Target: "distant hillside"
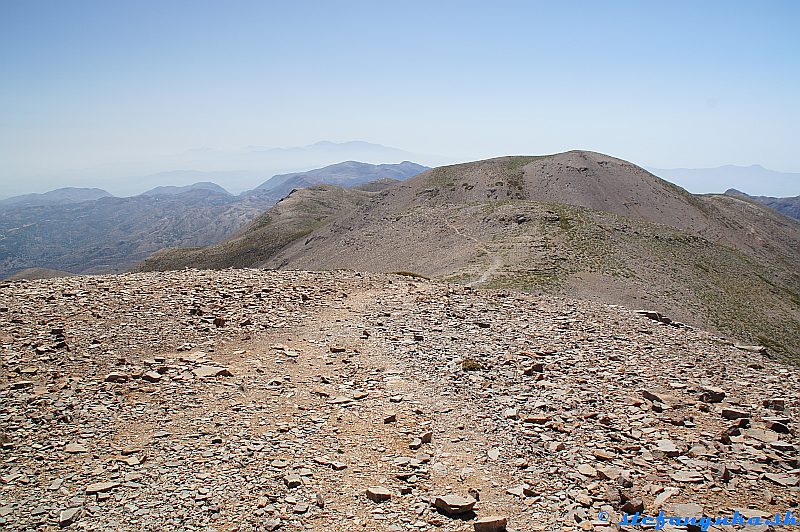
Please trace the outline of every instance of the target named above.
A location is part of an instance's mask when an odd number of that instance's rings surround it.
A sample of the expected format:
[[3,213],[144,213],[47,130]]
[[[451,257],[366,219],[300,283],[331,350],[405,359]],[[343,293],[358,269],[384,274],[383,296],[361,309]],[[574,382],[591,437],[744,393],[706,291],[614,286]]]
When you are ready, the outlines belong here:
[[142,194],[144,196],[177,195],[196,190],[206,190],[221,194],[230,194],[224,188],[212,182],[199,182],[190,185],[182,186],[159,186],[147,191]]
[[33,206],[56,205],[63,205],[99,199],[105,197],[111,197],[111,194],[104,190],[96,188],[82,188],[66,187],[39,194],[37,193],[16,196],[0,200],[0,208],[27,207]]
[[270,206],[270,202],[259,197],[239,198],[209,190],[196,189],[181,194],[148,196],[144,195],[127,198],[106,197],[98,200],[60,205],[32,206],[0,210],[0,278],[26,268],[47,268],[75,273],[122,272],[159,249],[174,246],[202,246],[216,242],[235,232]]
[[[577,151],[541,157],[507,157],[433,169],[382,191],[317,228],[306,226],[301,237],[275,251],[275,246],[252,253],[253,261],[225,261],[224,253],[215,255],[216,264],[310,270],[343,268],[370,271],[407,271],[478,286],[568,293],[637,308],[654,308],[677,320],[718,330],[747,342],[763,343],[778,352],[800,354],[800,224],[751,201],[724,195],[696,196],[630,163],[597,153]],[[188,261],[182,266],[207,265]],[[262,246],[257,238],[252,238],[253,246]]]
[[318,185],[310,188],[297,190],[280,201],[266,213],[258,217],[239,233],[218,244],[203,248],[175,249],[164,249],[152,255],[135,269],[145,271],[159,271],[180,269],[187,266],[206,269],[218,269],[230,267],[244,267],[268,260],[283,247],[313,231],[368,200],[375,193],[356,189],[346,189],[332,185]]
[[728,195],[749,198],[764,204],[777,211],[789,217],[800,220],[800,196],[779,198],[764,196],[751,196],[735,189],[729,189],[724,193]]
[[[205,246],[216,243],[236,233],[293,190],[330,181],[357,188],[372,176],[379,176],[378,181],[370,184],[371,190],[379,190],[395,182],[395,178],[404,178],[425,168],[410,162],[393,165],[375,165],[353,162],[341,164],[297,175],[281,176],[272,183],[277,186],[234,197],[214,182],[201,182],[183,186],[160,186],[138,196],[119,198],[108,196],[80,202],[78,189],[64,189],[41,195],[30,195],[41,202],[41,197],[49,199],[47,204],[22,203],[0,208],[0,278],[27,268],[46,268],[76,273],[99,273],[125,271],[158,250],[167,248]],[[93,197],[104,191],[82,194],[86,197]],[[72,197],[73,203],[55,203]]]
[[419,174],[428,169],[427,167],[407,161],[397,164],[381,164],[377,165],[353,161],[344,162],[305,172],[277,175],[273,177],[256,188],[249,194],[266,194],[276,199],[284,197],[294,189],[305,188],[319,184],[331,184],[346,187],[350,187],[382,179],[390,179],[403,180]]

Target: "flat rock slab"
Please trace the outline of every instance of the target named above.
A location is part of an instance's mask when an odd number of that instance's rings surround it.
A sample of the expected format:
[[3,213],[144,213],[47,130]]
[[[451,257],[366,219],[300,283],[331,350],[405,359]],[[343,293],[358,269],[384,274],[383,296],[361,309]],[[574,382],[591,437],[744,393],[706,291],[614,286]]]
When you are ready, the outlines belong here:
[[199,378],[208,378],[222,376],[232,376],[232,373],[227,369],[222,367],[210,366],[202,366],[193,370],[194,375]]
[[494,516],[487,516],[479,519],[474,522],[474,528],[475,532],[505,532],[507,529],[508,520],[506,517]]
[[723,401],[726,396],[726,392],[722,388],[711,386],[702,386],[699,388],[700,394],[700,400],[709,403],[719,403]]
[[302,485],[302,479],[300,475],[294,474],[290,474],[292,475],[288,475],[284,478],[284,482],[288,488],[293,488],[298,487]]
[[702,482],[706,479],[703,474],[697,471],[691,470],[680,470],[671,474],[670,477],[677,482],[688,483],[698,483]]
[[678,448],[672,440],[657,440],[656,443],[656,449],[661,452],[670,457],[678,456],[680,452]]
[[84,446],[80,444],[76,443],[69,443],[64,448],[64,452],[71,454],[85,453],[89,450]]
[[681,403],[680,399],[674,395],[653,391],[654,390],[642,389],[641,392],[643,397],[648,400],[652,402],[656,402],[661,403],[668,406],[675,406]]
[[89,495],[106,492],[113,490],[121,485],[119,482],[109,481],[111,482],[104,482],[94,483],[87,486],[85,490],[87,495]]
[[767,479],[773,482],[782,486],[788,487],[792,487],[797,486],[800,481],[800,477],[798,477],[793,475],[777,473],[779,474],[768,473],[763,476]]
[[383,502],[389,500],[391,497],[391,492],[387,489],[383,487],[371,487],[366,490],[366,497],[374,502]]
[[105,382],[116,383],[122,383],[126,382],[130,380],[130,375],[120,372],[110,372],[105,378]]
[[437,509],[447,515],[457,515],[471,512],[477,501],[471,497],[464,497],[453,494],[437,497],[436,496],[434,503]]
[[753,353],[765,354],[767,351],[766,347],[759,345],[754,345],[734,344],[734,347],[741,350]]
[[142,375],[142,379],[148,382],[150,382],[155,383],[160,381],[162,377],[163,376],[159,373],[155,371],[150,371]]
[[506,493],[520,497],[532,497],[536,494],[531,488],[528,484],[524,483],[520,485],[506,490]]
[[81,507],[74,507],[63,510],[59,512],[59,526],[63,528],[70,525],[74,523],[80,515],[81,511]]
[[742,430],[742,433],[746,436],[754,439],[764,443],[768,443],[775,442],[779,440],[779,434],[773,431],[754,428]]
[[349,404],[354,402],[354,399],[353,399],[349,397],[339,396],[327,401],[327,404],[334,405],[344,405]]
[[729,420],[734,420],[744,418],[749,418],[750,414],[747,412],[742,410],[730,408],[724,408],[721,412],[722,417]]

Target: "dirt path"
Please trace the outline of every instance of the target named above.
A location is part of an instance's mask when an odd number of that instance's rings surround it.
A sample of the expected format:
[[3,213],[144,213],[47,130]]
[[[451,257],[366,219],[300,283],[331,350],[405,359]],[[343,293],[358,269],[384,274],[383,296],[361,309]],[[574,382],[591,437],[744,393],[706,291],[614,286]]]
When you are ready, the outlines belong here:
[[460,236],[476,243],[478,248],[488,256],[490,260],[490,264],[482,271],[477,279],[467,284],[472,287],[483,285],[492,278],[495,273],[502,267],[504,263],[501,257],[495,253],[489,250],[487,246],[481,241],[476,238],[461,232],[458,227],[451,223],[445,222],[447,226]]
[[[476,506],[476,511],[504,511],[504,490],[496,487],[513,485],[513,478],[489,465],[485,455],[473,446],[483,447],[484,433],[470,421],[469,406],[459,397],[444,395],[440,381],[422,378],[404,358],[395,355],[390,337],[363,325],[366,317],[414,311],[414,297],[425,297],[430,286],[405,281],[396,283],[391,292],[368,290],[348,293],[347,301],[318,313],[302,327],[249,346],[248,355],[230,365],[243,375],[253,363],[249,353],[282,353],[273,342],[281,341],[285,350],[297,352],[297,357],[280,369],[271,367],[271,356],[258,356],[258,363],[267,373],[278,372],[285,377],[284,404],[269,394],[250,392],[246,399],[264,405],[262,415],[271,421],[301,426],[324,418],[313,438],[305,439],[292,455],[279,457],[298,466],[313,465],[313,476],[303,479],[303,486],[291,490],[289,496],[314,508],[317,494],[324,496],[324,506],[306,514],[304,521],[316,530],[404,530],[410,526],[418,530],[456,530],[471,528],[465,523],[431,512],[429,499],[437,495],[481,493],[494,501]],[[392,499],[379,505],[367,499],[364,491],[371,486],[384,486],[393,493]],[[317,462],[331,460],[348,466],[341,472],[332,472]],[[354,399],[342,404],[329,404],[346,399]]]
[[[707,515],[719,515],[735,507],[770,515],[796,506],[796,418],[800,373],[765,356],[743,352],[702,331],[666,326],[623,308],[503,291],[486,291],[399,276],[340,272],[274,272],[244,270],[215,272],[189,271],[109,277],[70,278],[18,284],[3,289],[0,433],[0,525],[6,530],[177,530],[472,531],[474,516],[508,516],[511,530],[610,530],[596,519],[601,511],[617,516],[628,500],[652,513],[673,503],[701,502]],[[457,517],[437,511],[431,502],[442,495],[477,498],[473,511]],[[377,503],[366,496],[371,487],[384,489],[390,499]],[[746,416],[746,428],[730,417]]]

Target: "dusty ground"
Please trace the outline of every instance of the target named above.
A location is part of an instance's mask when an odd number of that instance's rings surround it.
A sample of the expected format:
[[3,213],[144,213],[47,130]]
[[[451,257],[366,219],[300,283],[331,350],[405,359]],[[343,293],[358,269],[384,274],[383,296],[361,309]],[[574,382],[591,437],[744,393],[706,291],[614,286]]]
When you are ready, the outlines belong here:
[[[749,515],[773,515],[798,506],[797,437],[798,371],[701,331],[664,325],[625,308],[503,291],[483,291],[392,275],[231,270],[69,278],[10,283],[0,286],[0,439],[0,527],[9,530],[72,528],[78,530],[472,530],[474,519],[495,514],[509,519],[509,530],[607,529],[596,517],[602,511],[687,512],[674,504],[695,503],[709,516],[739,509]],[[448,494],[479,498],[471,513],[451,517],[431,504],[436,497]],[[388,489],[391,499],[378,503],[366,497],[367,488]]]

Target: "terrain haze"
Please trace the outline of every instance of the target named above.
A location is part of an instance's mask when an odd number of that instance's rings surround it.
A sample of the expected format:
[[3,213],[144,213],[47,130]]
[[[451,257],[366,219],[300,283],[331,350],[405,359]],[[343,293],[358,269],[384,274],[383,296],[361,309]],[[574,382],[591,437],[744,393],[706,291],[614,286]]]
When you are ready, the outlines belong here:
[[450,158],[431,155],[411,153],[401,149],[362,141],[350,141],[342,142],[320,141],[309,145],[280,148],[253,146],[237,149],[193,149],[155,160],[144,160],[134,163],[110,164],[100,168],[89,169],[56,177],[26,179],[9,179],[0,181],[0,198],[31,193],[41,193],[66,186],[101,188],[117,196],[133,196],[161,186],[186,186],[205,181],[211,181],[235,194],[254,188],[275,175],[311,170],[345,161],[356,161],[373,164],[396,163],[409,160],[432,166],[456,161]]
[[[158,187],[183,187],[206,181],[212,182],[235,194],[252,189],[270,177],[282,174],[308,171],[349,160],[375,164],[415,161],[431,167],[472,161],[470,158],[412,153],[403,149],[362,141],[350,141],[342,142],[320,141],[304,146],[277,148],[250,146],[239,149],[194,149],[157,160],[126,164],[118,164],[57,177],[23,180],[8,179],[0,182],[0,198],[14,197],[34,193],[47,193],[57,188],[70,187],[100,188],[118,196],[133,196]],[[800,173],[781,172],[758,165],[741,166],[725,165],[713,168],[647,168],[653,173],[693,193],[721,193],[731,187],[756,196],[784,197],[800,195]],[[508,153],[495,154],[502,157]]]
[[[254,2],[102,2],[82,0],[73,3],[8,1],[0,7],[0,162],[0,197],[70,186],[99,187],[117,195],[135,194],[156,186],[213,181],[235,193],[275,174],[300,171],[350,159],[381,164],[410,160],[431,166],[516,154],[547,154],[579,149],[608,153],[640,165],[657,168],[708,168],[757,164],[784,172],[800,172],[796,141],[800,136],[798,37],[794,22],[800,18],[800,5],[795,2],[702,2],[641,3],[631,2],[549,4],[512,1],[492,9],[482,2],[413,2],[368,5],[351,1],[294,3]],[[343,143],[358,139],[448,159],[439,161],[410,156],[367,158],[356,155],[264,167],[249,164],[264,148],[312,145],[323,139]],[[142,177],[169,171],[233,172],[225,180],[209,177],[166,182],[148,181]],[[758,189],[726,184],[753,195],[797,195]]]

